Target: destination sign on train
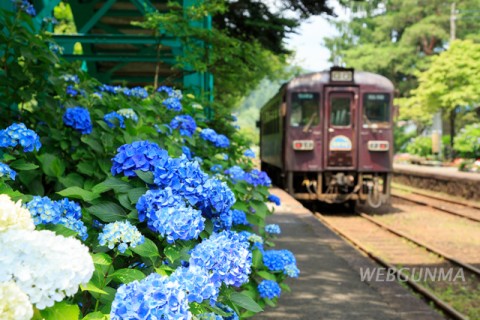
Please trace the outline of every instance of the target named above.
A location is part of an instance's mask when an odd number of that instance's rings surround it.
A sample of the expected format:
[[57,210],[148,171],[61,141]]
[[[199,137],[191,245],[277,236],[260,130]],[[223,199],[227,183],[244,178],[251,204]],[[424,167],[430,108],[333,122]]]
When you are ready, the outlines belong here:
[[330,81],[345,82],[349,82],[353,81],[353,70],[331,70],[330,77]]

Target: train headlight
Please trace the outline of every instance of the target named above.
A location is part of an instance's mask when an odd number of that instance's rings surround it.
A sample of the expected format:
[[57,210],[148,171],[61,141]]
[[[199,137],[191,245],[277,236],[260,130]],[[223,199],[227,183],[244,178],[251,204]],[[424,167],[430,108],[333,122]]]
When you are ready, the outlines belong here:
[[313,150],[314,148],[314,142],[311,140],[294,140],[293,143],[293,149],[296,150],[301,150],[306,151]]
[[377,151],[375,152],[382,151],[388,151],[389,149],[389,142],[387,141],[382,141],[370,140],[372,141],[368,141],[368,150],[371,151]]

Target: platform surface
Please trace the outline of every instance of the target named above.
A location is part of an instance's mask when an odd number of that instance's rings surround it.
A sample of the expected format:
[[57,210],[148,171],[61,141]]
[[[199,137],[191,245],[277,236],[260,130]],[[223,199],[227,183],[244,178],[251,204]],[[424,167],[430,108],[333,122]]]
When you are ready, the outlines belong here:
[[280,189],[272,189],[271,193],[280,197],[282,202],[281,207],[275,207],[275,214],[269,217],[268,222],[278,224],[283,232],[276,241],[276,249],[288,249],[295,254],[301,274],[298,279],[287,279],[286,283],[290,285],[292,292],[283,292],[279,300],[279,306],[275,308],[266,307],[266,311],[257,315],[252,319],[258,320],[275,319],[327,319],[331,320],[340,319],[357,320],[374,319],[382,320],[405,319],[444,319],[440,315],[421,300],[417,298],[409,291],[396,282],[362,282],[360,278],[360,268],[373,267],[379,267],[373,262],[355,249],[326,227],[298,202]]
[[405,173],[416,173],[438,177],[445,177],[446,179],[465,180],[478,181],[480,184],[480,173],[470,172],[463,172],[454,167],[436,167],[424,166],[408,164],[393,164],[394,172]]

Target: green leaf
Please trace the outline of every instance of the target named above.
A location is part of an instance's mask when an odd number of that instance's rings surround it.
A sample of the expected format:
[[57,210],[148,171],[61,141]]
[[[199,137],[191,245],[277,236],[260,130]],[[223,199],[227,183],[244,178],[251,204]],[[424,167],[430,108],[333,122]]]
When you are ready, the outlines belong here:
[[78,320],[80,313],[79,307],[76,305],[71,305],[64,302],[57,302],[51,307],[47,308],[40,311],[41,315],[46,320],[56,320],[60,319],[65,320]]
[[94,168],[90,162],[86,161],[84,162],[82,162],[77,165],[77,170],[81,173],[86,175],[91,176],[93,175],[95,171]]
[[90,191],[88,191],[76,186],[72,186],[74,187],[70,187],[56,193],[64,197],[66,197],[80,199],[87,202],[90,202],[95,199],[99,197],[99,195],[94,193]]
[[98,311],[96,312],[90,313],[86,315],[86,316],[81,319],[83,320],[105,320],[109,319],[109,315],[103,314],[102,312]]
[[25,160],[21,159],[10,163],[9,166],[14,169],[18,170],[23,171],[33,170],[39,168],[39,166],[31,163],[27,163]]
[[275,275],[265,271],[258,271],[257,274],[263,278],[267,280],[277,281],[276,280],[276,279]]
[[92,206],[86,209],[92,214],[101,220],[105,222],[112,222],[125,219],[126,217],[126,213],[122,207],[115,203],[111,202],[103,202]]
[[71,173],[64,177],[59,177],[59,181],[66,187],[74,187],[72,186],[82,187],[84,183],[84,180],[82,176],[77,173]]
[[127,192],[132,188],[130,184],[118,178],[117,178],[112,177],[108,178],[104,181],[98,184],[92,188],[92,191],[96,193],[102,193],[113,189],[116,192],[123,192],[121,193]]
[[145,241],[143,244],[139,245],[134,248],[130,248],[132,251],[139,255],[143,257],[156,257],[160,256],[159,252],[157,247],[153,241],[145,237]]
[[242,293],[237,292],[233,292],[230,296],[230,300],[237,305],[248,310],[255,312],[260,312],[264,310],[253,300],[253,299],[246,295]]
[[253,250],[252,256],[252,265],[256,268],[258,269],[259,268],[262,266],[262,253],[259,251],[261,250],[255,249],[257,250]]
[[181,249],[174,246],[170,246],[166,248],[165,247],[164,253],[169,260],[173,263],[181,256]]
[[141,170],[136,170],[135,172],[139,178],[143,181],[148,184],[154,184],[153,173],[149,171],[146,172]]
[[62,160],[54,155],[50,154],[43,154],[37,157],[39,161],[41,164],[42,169],[45,174],[49,176],[58,178],[62,176],[65,170],[65,165]]
[[63,225],[59,224],[46,224],[48,225],[44,225],[44,230],[49,230],[55,232],[55,234],[60,235],[66,237],[73,237],[77,235],[78,233],[75,231],[70,229]]
[[133,204],[137,203],[139,198],[146,193],[148,189],[144,187],[138,187],[140,188],[135,188],[128,191],[128,196],[130,200]]
[[280,283],[280,286],[282,289],[283,290],[286,292],[291,292],[291,291],[290,287],[286,284],[284,283]]
[[92,259],[94,263],[94,264],[110,266],[112,263],[112,257],[105,253],[94,253],[96,254],[92,254]]
[[80,285],[80,287],[82,291],[87,291],[102,294],[107,294],[107,292],[101,289],[94,284],[90,281],[85,285]]
[[134,269],[128,269],[124,268],[126,269],[120,269],[116,271],[112,274],[108,276],[112,278],[118,282],[126,284],[136,280],[141,280],[145,278],[146,277],[144,273],[143,274],[140,270]]
[[88,135],[84,135],[81,137],[81,141],[85,143],[89,146],[95,151],[100,154],[102,154],[104,151],[103,147],[99,141],[95,139]]

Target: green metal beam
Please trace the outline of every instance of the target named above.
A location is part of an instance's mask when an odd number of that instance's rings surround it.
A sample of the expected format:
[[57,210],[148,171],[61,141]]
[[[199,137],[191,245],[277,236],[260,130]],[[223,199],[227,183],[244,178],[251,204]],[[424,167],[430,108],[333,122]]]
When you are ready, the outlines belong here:
[[64,43],[74,43],[78,42],[88,44],[121,44],[144,45],[155,45],[160,44],[164,46],[171,47],[180,47],[179,41],[172,37],[165,37],[161,39],[151,36],[134,35],[116,34],[82,34],[68,35],[54,35],[53,37],[59,44]]
[[137,8],[144,15],[148,13],[152,13],[157,11],[157,10],[149,0],[130,0]]
[[107,0],[107,1],[90,19],[82,26],[78,32],[81,33],[86,33],[99,21],[116,1],[117,0]]
[[85,54],[79,55],[69,54],[65,54],[61,56],[69,61],[79,60],[83,60],[89,62],[162,62],[166,64],[172,65],[176,62],[174,58],[159,58],[155,55],[132,55],[110,54]]

